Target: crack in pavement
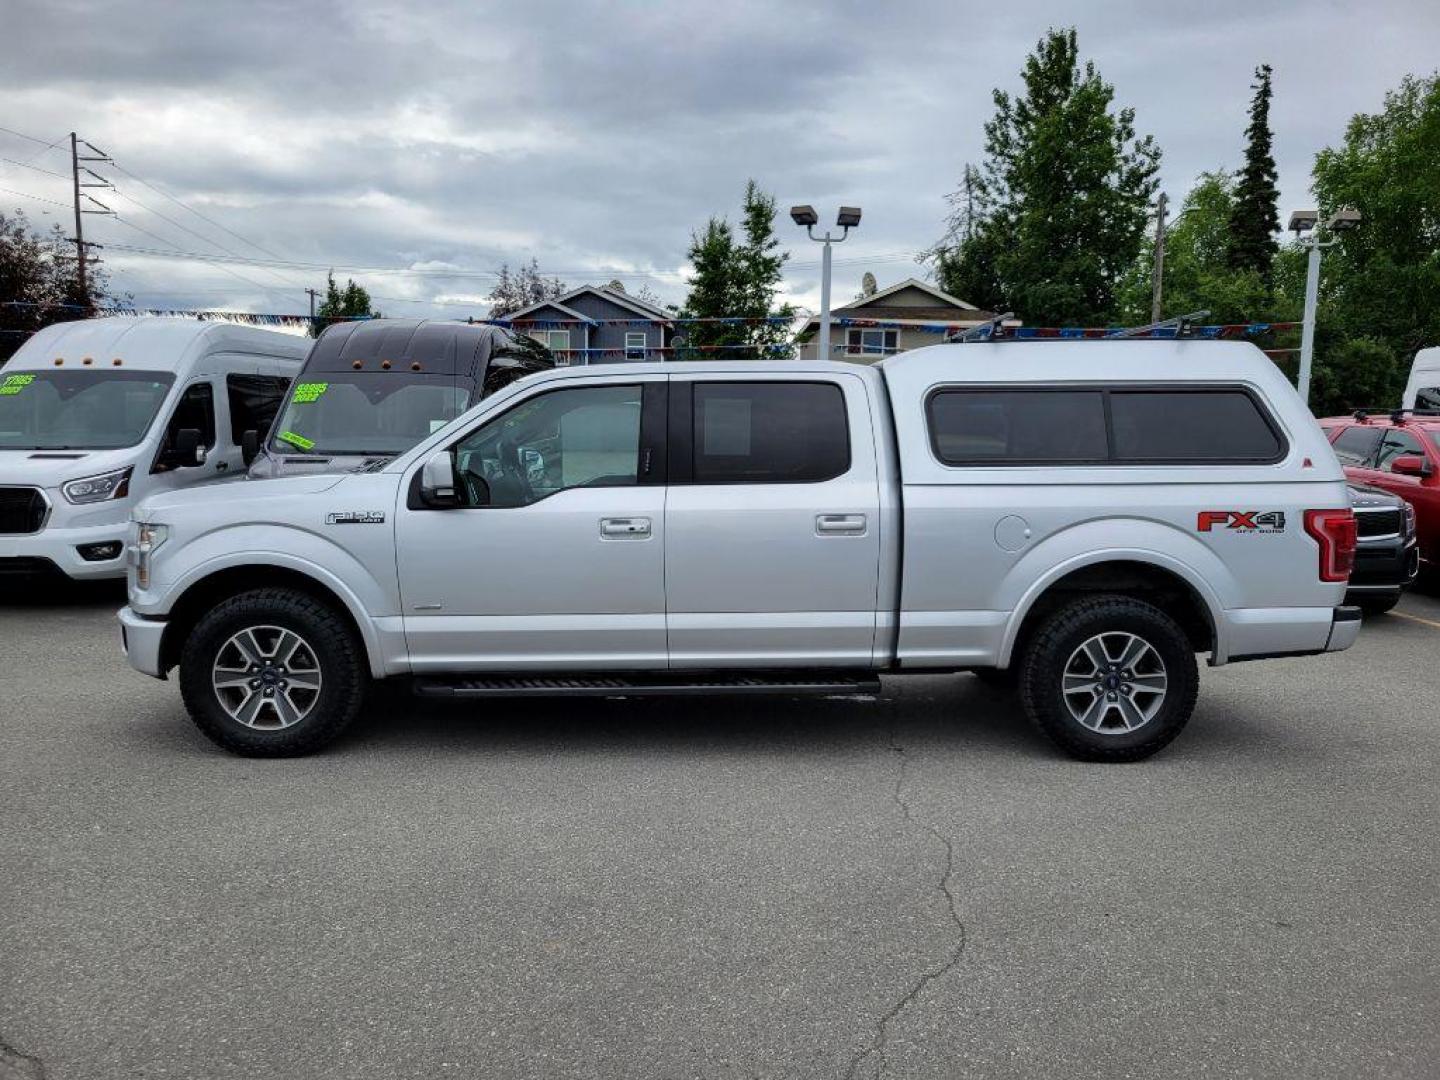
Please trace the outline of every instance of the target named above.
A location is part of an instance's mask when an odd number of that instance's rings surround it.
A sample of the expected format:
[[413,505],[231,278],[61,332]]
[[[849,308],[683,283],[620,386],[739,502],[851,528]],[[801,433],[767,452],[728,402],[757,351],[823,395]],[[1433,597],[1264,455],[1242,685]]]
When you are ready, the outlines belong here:
[[957,942],[945,961],[931,970],[924,972],[899,1000],[876,1022],[872,1042],[853,1058],[845,1074],[845,1080],[854,1080],[862,1063],[873,1054],[877,1057],[875,1070],[871,1075],[877,1080],[883,1075],[887,1064],[886,1051],[888,1036],[887,1026],[917,998],[927,987],[950,972],[960,960],[966,945],[966,928],[961,918],[951,884],[954,867],[954,852],[952,842],[935,828],[915,817],[904,797],[904,787],[908,760],[905,748],[899,745],[892,727],[888,749],[899,758],[899,768],[891,797],[900,809],[905,822],[926,831],[943,846],[945,853],[944,869],[936,886],[946,899],[950,917],[958,932]]
[[45,1069],[43,1063],[39,1058],[22,1052],[0,1039],[0,1080],[45,1080]]

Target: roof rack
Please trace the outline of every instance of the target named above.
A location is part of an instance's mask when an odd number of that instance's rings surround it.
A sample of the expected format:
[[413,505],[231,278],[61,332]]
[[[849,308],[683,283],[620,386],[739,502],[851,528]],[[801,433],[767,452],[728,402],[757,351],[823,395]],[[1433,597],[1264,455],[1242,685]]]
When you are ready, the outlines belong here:
[[1008,336],[1005,332],[1004,323],[1008,320],[1014,320],[1014,312],[1006,312],[968,329],[953,333],[944,340],[948,343],[967,343],[1004,340]]
[[1366,423],[1374,415],[1387,415],[1391,422],[1395,424],[1404,424],[1406,415],[1413,417],[1440,417],[1440,409],[1405,408],[1393,409],[1382,407],[1365,407],[1353,411],[1352,418],[1359,423]]
[[1118,330],[1105,336],[1110,339],[1123,339],[1151,337],[1158,331],[1174,329],[1176,338],[1186,338],[1194,336],[1194,327],[1201,324],[1202,320],[1210,315],[1209,310],[1200,310],[1185,315],[1145,325]]

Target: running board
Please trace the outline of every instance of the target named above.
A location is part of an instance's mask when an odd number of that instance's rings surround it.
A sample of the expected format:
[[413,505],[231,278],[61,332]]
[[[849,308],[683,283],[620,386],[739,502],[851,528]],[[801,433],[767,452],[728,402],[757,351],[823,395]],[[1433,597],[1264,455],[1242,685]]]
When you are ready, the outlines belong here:
[[759,694],[868,696],[880,694],[880,681],[876,675],[846,676],[804,676],[758,673],[702,676],[678,674],[651,675],[521,676],[457,678],[416,678],[411,685],[416,696],[435,698],[512,697],[610,697]]

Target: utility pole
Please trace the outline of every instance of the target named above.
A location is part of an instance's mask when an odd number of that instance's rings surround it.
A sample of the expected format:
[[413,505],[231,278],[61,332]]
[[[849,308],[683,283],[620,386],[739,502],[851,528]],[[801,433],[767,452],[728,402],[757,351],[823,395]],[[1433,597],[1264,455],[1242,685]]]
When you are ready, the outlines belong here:
[[75,229],[75,240],[77,255],[79,294],[88,299],[89,295],[86,276],[86,256],[83,235],[77,134],[73,130],[70,134],[72,154],[72,163]]
[[1154,244],[1154,258],[1152,274],[1152,302],[1151,323],[1159,323],[1161,319],[1164,257],[1165,253],[1167,196],[1163,192],[1158,195],[1156,214],[1156,228]]
[[304,291],[308,294],[310,309],[309,314],[312,322],[315,316],[316,299],[318,295],[318,290],[312,288],[308,288]]
[[[113,189],[113,184],[81,163],[90,162],[113,164],[108,155],[84,140],[80,140],[75,132],[70,132],[75,224],[75,240],[77,255],[77,279],[80,295],[88,306],[91,300],[87,279],[87,249],[90,245],[83,239],[83,215],[88,214],[114,215],[114,211],[91,195],[82,193],[83,188]],[[94,156],[80,156],[77,149],[82,143]],[[99,209],[88,209],[82,202],[82,198],[94,203]],[[81,171],[88,173],[89,179],[82,183]]]

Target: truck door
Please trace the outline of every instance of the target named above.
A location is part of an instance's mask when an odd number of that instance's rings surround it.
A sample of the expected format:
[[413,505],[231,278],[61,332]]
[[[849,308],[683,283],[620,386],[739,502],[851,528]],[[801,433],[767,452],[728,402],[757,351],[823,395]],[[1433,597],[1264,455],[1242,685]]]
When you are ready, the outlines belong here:
[[847,375],[673,375],[670,394],[669,455],[670,486],[666,509],[666,586],[670,664],[675,669],[733,666],[870,666],[875,630],[880,545],[878,471],[865,386],[857,376]]
[[[475,426],[450,445],[461,501],[459,508],[431,509],[404,493],[396,510],[397,563],[406,640],[414,672],[634,669],[665,667],[663,468],[657,468],[664,422],[664,375],[588,379],[549,385]],[[419,463],[414,467],[407,490],[418,490]]]

